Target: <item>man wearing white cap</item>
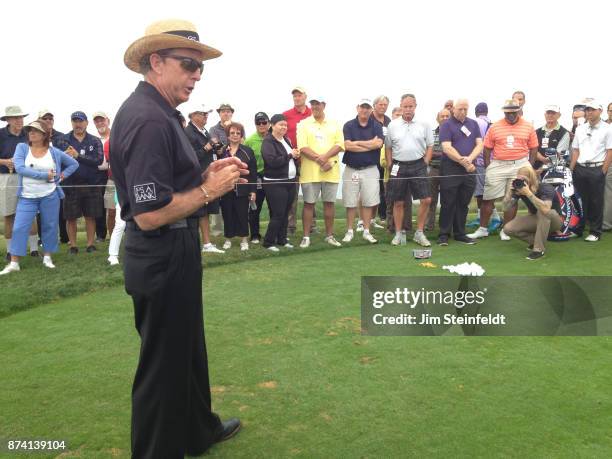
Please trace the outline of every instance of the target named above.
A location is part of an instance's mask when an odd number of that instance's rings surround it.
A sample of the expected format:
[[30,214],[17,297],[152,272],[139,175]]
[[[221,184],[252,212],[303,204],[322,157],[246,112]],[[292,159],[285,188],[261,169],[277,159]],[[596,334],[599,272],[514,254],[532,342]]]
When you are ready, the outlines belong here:
[[[212,144],[211,135],[205,127],[209,114],[213,111],[202,104],[199,104],[189,109],[188,114],[189,121],[185,129],[185,133],[196,153],[202,173],[217,159],[218,151],[214,149]],[[216,200],[203,207],[203,214],[200,218],[200,230],[202,238],[202,252],[211,253],[226,253],[218,248],[210,241],[210,216],[218,216],[219,212],[219,201]]]
[[24,119],[28,114],[23,112],[19,106],[8,106],[5,110],[5,114],[0,119],[7,122],[6,126],[0,130],[0,215],[4,217],[4,233],[7,251],[6,258],[10,262],[10,244],[17,203],[17,191],[18,177],[14,170],[13,157],[16,147],[20,143],[27,142],[27,136],[23,127],[24,123]]
[[576,130],[572,145],[572,154],[570,167],[573,171],[573,181],[576,189],[581,196],[585,218],[582,219],[576,233],[581,237],[588,219],[590,227],[590,233],[584,240],[588,242],[597,242],[601,236],[603,220],[604,195],[606,175],[612,160],[612,128],[600,118],[603,108],[601,104],[593,99],[585,99],[584,104],[587,123],[578,126]]
[[342,130],[337,122],[327,119],[325,113],[326,101],[321,97],[310,98],[311,108],[313,115],[299,123],[297,129],[297,140],[301,158],[300,183],[304,200],[303,217],[303,224],[304,236],[300,244],[300,248],[306,248],[310,246],[310,234],[315,204],[320,194],[324,207],[324,216],[326,236],[324,240],[329,244],[338,247],[342,245],[334,238],[333,232],[336,197],[340,179],[338,155],[344,148],[344,140]]
[[353,226],[357,207],[361,200],[361,218],[363,222],[363,239],[371,243],[377,242],[370,232],[370,226],[374,216],[374,210],[380,202],[380,191],[378,166],[380,159],[380,150],[383,145],[384,134],[382,124],[371,118],[373,106],[369,99],[361,99],[357,105],[357,117],[345,123],[343,130],[345,153],[342,160],[346,166],[343,173],[342,192],[343,202],[347,212],[347,231],[342,242],[349,242],[354,238]]
[[[303,120],[311,116],[312,112],[306,103],[307,94],[305,89],[301,86],[294,86],[291,91],[294,104],[292,108],[282,113],[286,118],[287,122],[287,136],[290,140],[293,147],[297,147],[297,125]],[[296,183],[296,191],[294,195],[294,200],[290,209],[288,219],[288,230],[289,234],[295,234],[297,222],[297,207],[299,191],[299,183]],[[316,231],[316,218],[314,210],[313,213],[313,223],[311,228],[311,232]]]
[[126,291],[132,296],[136,328],[141,338],[140,356],[132,391],[132,458],[178,458],[201,455],[215,443],[228,439],[239,431],[240,421],[234,418],[222,423],[212,409],[203,321],[202,270],[198,231],[202,207],[233,189],[237,183],[247,182],[240,176],[248,174],[247,165],[233,157],[215,161],[201,174],[198,159],[180,123],[177,106],[187,101],[201,77],[205,60],[217,58],[222,52],[201,43],[194,24],[183,20],[162,20],[148,26],[144,36],[131,44],[124,55],[124,62],[129,69],[145,76],[117,113],[111,139],[111,164],[126,230],[124,269]]
[[562,155],[570,149],[570,132],[565,128],[559,124],[559,119],[561,115],[559,105],[549,105],[545,107],[545,115],[546,124],[535,131],[538,138],[539,147],[538,148],[537,159],[533,167],[537,170],[549,161],[546,155],[546,150],[550,149],[554,149]]

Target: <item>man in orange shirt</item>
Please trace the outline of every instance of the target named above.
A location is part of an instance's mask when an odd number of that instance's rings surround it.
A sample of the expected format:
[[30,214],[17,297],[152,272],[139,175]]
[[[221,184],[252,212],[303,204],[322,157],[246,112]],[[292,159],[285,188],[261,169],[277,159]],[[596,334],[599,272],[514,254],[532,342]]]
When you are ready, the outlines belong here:
[[[520,115],[521,105],[516,99],[506,101],[502,109],[504,113],[504,119],[496,122],[488,130],[484,140],[485,182],[481,212],[480,227],[474,232],[467,236],[473,239],[489,236],[487,229],[495,200],[504,197],[519,169],[529,162],[533,165],[539,146],[538,139],[532,124],[524,120]],[[512,221],[516,214],[516,207],[504,212],[504,222]],[[511,239],[502,230],[499,235],[502,240]]]

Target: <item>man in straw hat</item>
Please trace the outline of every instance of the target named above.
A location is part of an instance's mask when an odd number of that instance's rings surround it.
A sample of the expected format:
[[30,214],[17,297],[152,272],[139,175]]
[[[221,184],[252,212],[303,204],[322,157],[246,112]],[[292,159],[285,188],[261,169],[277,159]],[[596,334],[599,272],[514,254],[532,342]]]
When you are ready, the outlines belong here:
[[148,26],[144,35],[129,46],[124,56],[125,66],[145,77],[119,109],[112,127],[110,158],[123,218],[127,224],[124,269],[126,291],[133,297],[135,324],[141,339],[140,358],[132,390],[132,457],[181,458],[185,455],[200,455],[215,443],[228,439],[240,429],[240,421],[234,418],[223,423],[211,410],[211,400],[203,326],[201,254],[199,248],[198,225],[203,207],[246,180],[239,176],[248,174],[247,166],[234,157],[216,161],[202,174],[197,157],[179,122],[178,105],[188,100],[203,71],[203,61],[221,56],[221,52],[200,42],[195,26],[184,20],[162,20]]

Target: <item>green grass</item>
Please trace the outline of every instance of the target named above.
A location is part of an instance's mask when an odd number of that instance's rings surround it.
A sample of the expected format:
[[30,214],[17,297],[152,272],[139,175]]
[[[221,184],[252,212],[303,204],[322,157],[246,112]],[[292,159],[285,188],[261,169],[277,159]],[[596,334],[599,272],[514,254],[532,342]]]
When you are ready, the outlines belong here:
[[[341,248],[329,247],[318,234],[310,248],[272,254],[254,245],[247,254],[234,247],[228,254],[205,256],[205,315],[214,409],[224,417],[240,416],[245,429],[232,441],[213,447],[211,457],[573,457],[609,457],[612,453],[612,398],[609,394],[611,337],[506,338],[502,337],[370,337],[360,335],[360,277],[366,275],[448,275],[440,266],[468,261],[480,263],[489,275],[611,275],[608,260],[612,239],[606,235],[597,245],[578,240],[549,244],[546,258],[533,262],[525,260],[525,244],[516,240],[502,242],[494,235],[474,246],[433,247],[433,268],[424,267],[410,256],[413,242],[404,247],[390,247],[388,234],[374,247],[359,238]],[[39,259],[23,258],[22,272],[0,278],[0,438],[66,439],[71,450],[60,457],[100,458],[129,456],[130,394],[139,348],[130,299],[123,290],[121,269],[106,266],[106,243],[95,253],[68,257],[65,245],[55,259],[57,270],[43,270]],[[4,457],[57,457],[52,454],[0,455]],[[344,221],[336,220],[336,235],[344,234]]]
[[[43,304],[89,292],[94,292],[108,287],[122,285],[123,275],[120,266],[110,267],[106,260],[108,256],[108,243],[97,244],[98,251],[91,254],[85,253],[85,237],[83,232],[78,232],[80,252],[76,257],[68,255],[68,245],[61,245],[60,250],[53,258],[57,268],[52,271],[42,267],[41,258],[23,257],[20,261],[22,272],[0,277],[0,318]],[[491,236],[472,248],[451,243],[450,247],[438,248],[434,244],[438,235],[436,231],[427,234],[434,246],[433,262],[441,265],[459,263],[465,261],[474,261],[484,266],[488,274],[506,275],[603,275],[612,273],[603,255],[612,251],[612,239],[606,235],[596,244],[585,243],[581,240],[574,240],[564,243],[549,243],[546,258],[531,263],[525,260],[524,244],[518,240],[503,244],[497,236]],[[297,246],[302,236],[300,220],[297,233],[293,240],[296,250],[275,255],[253,244],[247,253],[240,253],[235,240],[233,249],[223,255],[207,254],[202,258],[205,268],[266,258],[305,255]],[[392,248],[389,244],[392,237],[382,229],[374,232],[380,243],[373,249],[376,255],[385,258],[391,253],[403,253],[408,259],[411,249],[418,247],[411,240],[406,247]],[[312,245],[307,252],[328,251],[333,249],[323,242],[323,231],[322,210],[320,202],[317,207],[319,233],[312,236]],[[336,210],[335,234],[339,241],[343,236],[346,228],[344,209],[337,203]],[[413,263],[395,274],[404,275],[419,273],[423,275],[444,275],[441,271],[426,270]],[[358,232],[350,246],[366,246]],[[0,237],[0,253],[5,253],[4,239]],[[220,247],[224,238],[211,238]],[[265,230],[266,221],[262,221],[262,235]],[[268,218],[265,209],[262,213],[262,219]],[[417,206],[412,206],[415,213]]]
[[[240,416],[245,429],[232,441],[213,447],[212,457],[607,457],[612,453],[610,377],[609,358],[612,342],[609,337],[502,338],[372,337],[359,335],[360,276],[365,275],[443,275],[442,269],[425,269],[410,257],[409,247],[366,246],[360,241],[340,249],[326,248],[318,239],[312,251],[295,250],[293,254],[214,266],[205,270],[205,315],[214,409],[224,417]],[[66,439],[73,451],[61,457],[129,457],[130,390],[139,346],[129,297],[117,286],[25,310],[0,319],[0,347],[2,367],[0,374],[0,437]],[[592,261],[610,248],[606,237],[597,247],[578,241],[551,245],[549,257],[536,263],[524,260],[524,246],[516,240],[505,244],[490,238],[474,248],[456,245],[434,249],[434,264],[477,261],[492,275],[558,273],[561,265],[567,274],[606,273],[607,265]],[[51,457],[55,455],[35,454],[30,457]]]

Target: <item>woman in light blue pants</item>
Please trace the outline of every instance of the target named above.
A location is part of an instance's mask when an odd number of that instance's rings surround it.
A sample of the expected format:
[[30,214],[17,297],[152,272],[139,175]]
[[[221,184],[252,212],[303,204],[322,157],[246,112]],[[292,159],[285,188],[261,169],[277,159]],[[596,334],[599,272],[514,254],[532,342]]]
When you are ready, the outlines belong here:
[[41,219],[41,227],[44,257],[43,265],[48,268],[55,268],[50,255],[58,250],[58,225],[60,200],[64,195],[59,183],[74,172],[78,167],[77,161],[58,149],[49,145],[51,131],[45,121],[38,119],[25,127],[28,135],[28,143],[18,143],[13,159],[15,170],[19,176],[17,192],[18,200],[10,249],[11,262],[0,272],[0,276],[20,270],[18,257],[26,255],[26,245],[32,223],[40,211]]

